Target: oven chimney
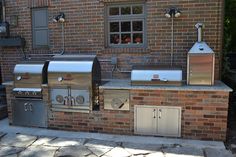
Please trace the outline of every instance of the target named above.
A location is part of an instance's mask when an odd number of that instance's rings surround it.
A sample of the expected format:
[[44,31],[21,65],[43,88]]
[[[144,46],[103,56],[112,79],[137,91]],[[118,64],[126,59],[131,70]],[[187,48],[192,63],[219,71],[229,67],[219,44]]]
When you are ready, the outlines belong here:
[[203,36],[202,30],[204,26],[203,23],[198,23],[194,26],[197,28],[198,34],[198,40],[196,41],[201,42],[202,42],[202,34]]

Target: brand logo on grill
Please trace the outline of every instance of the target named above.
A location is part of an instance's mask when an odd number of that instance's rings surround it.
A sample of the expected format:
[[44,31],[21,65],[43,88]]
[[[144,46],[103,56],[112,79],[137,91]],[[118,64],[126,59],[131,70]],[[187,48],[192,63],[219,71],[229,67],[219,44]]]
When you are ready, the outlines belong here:
[[154,74],[153,77],[153,79],[159,79],[159,75],[158,74]]
[[64,80],[69,80],[67,81],[73,80],[72,75],[71,74],[67,74],[64,78]]
[[22,77],[22,79],[29,79],[30,77],[29,73],[24,73]]

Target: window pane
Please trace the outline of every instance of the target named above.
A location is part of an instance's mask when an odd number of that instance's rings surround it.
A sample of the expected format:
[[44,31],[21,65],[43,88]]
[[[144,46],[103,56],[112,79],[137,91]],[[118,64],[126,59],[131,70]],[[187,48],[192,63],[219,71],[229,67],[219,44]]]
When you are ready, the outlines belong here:
[[119,7],[113,7],[109,9],[109,15],[112,15],[110,16],[115,15],[119,15]]
[[119,34],[111,34],[110,37],[110,43],[113,44],[119,44],[119,40],[120,40]]
[[141,6],[134,6],[132,7],[133,13],[134,14],[142,14],[143,12],[143,7]]
[[122,41],[120,42],[123,44],[130,44],[131,42],[131,34],[122,34],[121,37]]
[[110,22],[110,32],[119,32],[119,22]]
[[121,22],[121,32],[130,32],[131,30],[131,22]]
[[121,7],[121,15],[127,15],[131,14],[131,8],[129,7]]
[[134,33],[133,36],[133,42],[137,44],[143,43],[143,34],[141,33]]
[[133,31],[142,31],[143,29],[143,22],[141,21],[133,21]]

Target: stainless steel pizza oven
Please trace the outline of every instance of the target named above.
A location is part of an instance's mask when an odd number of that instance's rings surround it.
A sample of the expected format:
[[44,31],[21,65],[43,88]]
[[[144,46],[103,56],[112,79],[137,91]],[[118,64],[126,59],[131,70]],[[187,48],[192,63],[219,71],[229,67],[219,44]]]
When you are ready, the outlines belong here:
[[80,112],[84,112],[88,113],[91,110],[95,110],[99,109],[99,104],[98,100],[99,98],[98,87],[101,81],[100,65],[95,55],[63,55],[59,56],[55,56],[53,60],[49,62],[48,73],[48,83],[50,90],[50,97],[52,106],[52,110],[57,111]]
[[134,67],[131,73],[131,81],[132,85],[168,85],[181,86],[182,84],[182,70],[177,68],[176,69],[172,68],[165,67],[151,66],[136,66],[138,67]]
[[214,83],[214,73],[215,59],[215,55],[212,49],[203,41],[202,40],[202,29],[203,25],[202,23],[198,23],[194,26],[197,28],[198,32],[198,40],[189,51],[188,53],[187,64],[187,83],[190,85],[213,85]]
[[47,105],[43,102],[42,85],[43,84],[47,83],[47,70],[48,62],[46,61],[26,61],[19,64],[15,65],[14,72],[14,83],[13,94],[14,98],[12,102],[12,111],[13,119],[12,123],[15,125],[29,126],[42,127],[46,127],[47,125]]

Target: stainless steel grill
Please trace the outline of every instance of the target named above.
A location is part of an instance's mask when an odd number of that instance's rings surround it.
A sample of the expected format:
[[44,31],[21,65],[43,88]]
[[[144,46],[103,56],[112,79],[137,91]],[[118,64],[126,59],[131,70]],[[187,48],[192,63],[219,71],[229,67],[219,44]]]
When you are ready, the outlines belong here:
[[98,91],[98,87],[101,81],[100,65],[95,55],[62,55],[60,56],[55,56],[54,60],[50,61],[48,69],[48,84],[50,88],[50,95],[52,107],[53,110],[60,111],[83,112],[89,112],[89,110],[95,110],[99,108],[98,98],[99,94]]
[[47,70],[48,62],[35,62],[30,61],[26,62],[22,62],[22,63],[16,65],[14,69],[14,86],[13,91],[12,91],[15,98],[14,99],[12,103],[12,107],[13,123],[15,125],[29,126],[42,127],[46,127],[47,125],[47,105],[43,103],[42,96],[42,84],[47,83]]
[[193,46],[188,53],[187,64],[187,83],[190,85],[213,85],[214,83],[214,71],[215,59],[215,55],[213,51],[206,43],[202,41],[202,29],[203,25],[202,23],[198,23],[194,26],[198,29],[198,40]]
[[137,66],[139,67],[134,67],[131,73],[131,81],[132,85],[175,85],[179,86],[182,85],[182,70],[178,69],[162,68],[155,66]]

